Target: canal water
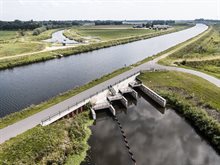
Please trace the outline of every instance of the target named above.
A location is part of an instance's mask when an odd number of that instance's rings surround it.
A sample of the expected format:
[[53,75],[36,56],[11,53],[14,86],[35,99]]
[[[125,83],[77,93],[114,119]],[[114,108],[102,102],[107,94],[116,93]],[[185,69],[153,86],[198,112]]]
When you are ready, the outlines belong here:
[[[113,104],[117,112],[117,116],[127,137],[128,143],[130,144],[130,148],[133,153],[137,165],[219,165],[220,161],[219,155],[199,136],[197,134],[187,122],[176,114],[174,110],[170,109],[164,110],[155,106],[149,100],[144,94],[139,92],[139,97],[136,103],[131,97],[126,97],[131,105],[126,110],[123,106],[118,104]],[[92,135],[89,140],[89,144],[92,148],[88,151],[88,155],[85,162],[81,163],[81,165],[134,165],[129,155],[117,123],[110,114],[103,110],[102,112],[97,114],[97,121],[92,127],[91,125]]]
[[0,71],[0,118],[6,115],[20,110],[33,104],[37,104],[59,94],[75,87],[80,86],[115,70],[135,63],[147,57],[151,56],[189,39],[199,34],[208,28],[206,25],[198,24],[196,26],[182,31],[135,42],[103,49],[59,59],[43,62],[7,70]]
[[52,38],[45,40],[43,41],[53,43],[60,43],[71,44],[75,44],[79,43],[73,40],[71,40],[63,35],[64,30],[60,30],[60,31],[55,32],[52,34]]

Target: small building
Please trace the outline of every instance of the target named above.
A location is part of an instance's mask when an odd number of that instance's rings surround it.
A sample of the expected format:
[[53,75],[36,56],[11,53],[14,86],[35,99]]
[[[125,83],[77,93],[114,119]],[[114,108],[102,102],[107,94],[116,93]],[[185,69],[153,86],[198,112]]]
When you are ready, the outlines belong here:
[[156,30],[166,30],[167,29],[172,27],[168,25],[153,25],[153,29]]
[[84,26],[95,26],[95,22],[87,22],[82,25]]
[[134,27],[132,28],[144,28],[143,24],[136,24],[132,26]]

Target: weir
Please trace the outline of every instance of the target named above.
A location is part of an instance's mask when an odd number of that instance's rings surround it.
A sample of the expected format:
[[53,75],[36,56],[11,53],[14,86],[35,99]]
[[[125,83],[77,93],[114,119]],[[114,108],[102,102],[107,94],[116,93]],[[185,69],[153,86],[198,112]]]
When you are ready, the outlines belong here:
[[91,114],[93,119],[96,120],[96,111],[103,109],[110,110],[113,115],[114,117],[116,113],[116,112],[113,106],[112,107],[112,102],[117,101],[121,101],[121,102],[126,108],[128,107],[128,103],[127,99],[122,95],[127,94],[131,94],[136,100],[138,96],[138,95],[136,91],[133,89],[138,88],[141,90],[161,106],[164,107],[166,106],[166,100],[160,96],[155,92],[149,88],[142,84],[142,82],[136,78],[140,73],[140,71],[139,71],[113,84],[108,86],[104,89],[103,89],[99,92],[97,92],[94,94],[70,107],[62,111],[58,111],[60,112],[49,116],[45,119],[41,121],[41,125],[44,126],[48,125],[63,117],[68,115],[68,114],[72,113],[81,107],[87,105],[85,104],[91,103],[92,107],[90,108]]
[[108,96],[107,99],[111,104],[113,101],[121,101],[121,102],[127,109],[128,105],[128,102],[126,98],[122,95],[118,93],[117,95],[113,96]]

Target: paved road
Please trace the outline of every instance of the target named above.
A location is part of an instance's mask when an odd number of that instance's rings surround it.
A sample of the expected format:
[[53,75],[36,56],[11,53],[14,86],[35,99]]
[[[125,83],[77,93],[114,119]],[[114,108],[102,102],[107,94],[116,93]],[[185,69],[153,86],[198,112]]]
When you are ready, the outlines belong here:
[[[168,53],[163,55],[162,56],[157,58],[152,61],[143,64],[130,70],[119,75],[113,78],[95,86],[81,93],[66,100],[40,112],[9,126],[4,128],[0,130],[0,143],[2,143],[9,139],[18,135],[36,126],[40,123],[41,123],[41,120],[55,113],[57,113],[62,110],[67,109],[67,107],[75,104],[76,103],[81,101],[91,95],[92,95],[98,91],[100,91],[117,82],[141,70],[148,70],[153,68],[156,69],[161,69],[174,70],[188,73],[196,75],[205,79],[219,87],[220,87],[220,80],[204,73],[192,70],[174,67],[164,66],[157,64],[158,60],[167,56],[171,53],[174,51],[172,51]],[[176,51],[178,50],[177,48]]]

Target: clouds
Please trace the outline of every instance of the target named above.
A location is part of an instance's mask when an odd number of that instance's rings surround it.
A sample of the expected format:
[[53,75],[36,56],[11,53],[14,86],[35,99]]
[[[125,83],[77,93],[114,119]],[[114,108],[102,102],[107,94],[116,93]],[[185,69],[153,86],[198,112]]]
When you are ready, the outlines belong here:
[[1,8],[0,20],[12,20],[17,19],[28,20],[33,19],[37,20],[58,19],[66,19],[64,20],[73,19],[191,19],[203,17],[206,18],[220,19],[220,2],[217,0],[154,0],[0,0],[0,10]]

